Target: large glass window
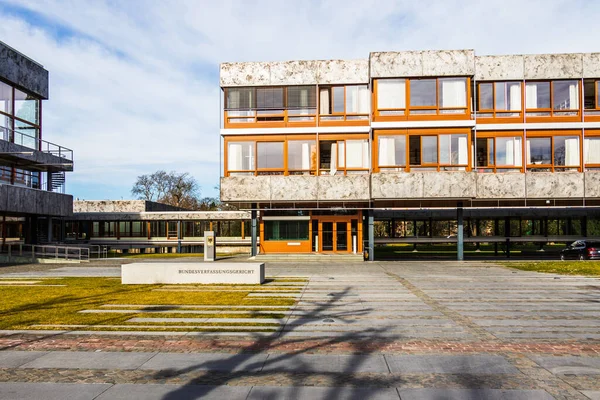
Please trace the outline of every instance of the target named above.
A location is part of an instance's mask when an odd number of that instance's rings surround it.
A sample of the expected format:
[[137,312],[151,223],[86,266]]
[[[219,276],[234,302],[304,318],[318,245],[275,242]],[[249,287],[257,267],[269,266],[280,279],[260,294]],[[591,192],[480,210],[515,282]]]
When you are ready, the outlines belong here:
[[309,220],[293,221],[284,221],[268,220],[264,221],[265,227],[265,240],[308,240],[309,236]]
[[468,166],[468,134],[443,134],[439,135],[409,135],[409,160],[411,169],[426,170],[466,170]]
[[358,140],[319,141],[320,175],[332,175],[348,173],[363,173],[369,170],[369,144],[367,139],[360,139]]
[[380,168],[384,168],[389,171],[391,166],[396,168],[390,169],[396,171],[403,170],[406,165],[406,135],[395,135],[393,136],[379,136],[378,141],[378,152],[379,160],[378,164]]
[[436,102],[436,79],[414,79],[410,81],[410,107],[435,107],[437,103]]
[[13,142],[19,144],[32,149],[38,149],[39,129],[35,126],[25,122],[15,119],[14,123],[15,131],[13,135]]
[[521,99],[522,95],[520,82],[491,82],[487,83],[482,83],[478,84],[477,103],[478,118],[488,118],[517,117],[521,115],[522,105]]
[[527,115],[535,117],[538,116],[573,116],[577,114],[580,107],[579,100],[579,82],[575,80],[565,80],[561,81],[527,82],[525,95],[526,101]]
[[39,100],[33,96],[27,94],[15,88],[15,116],[19,118],[30,122],[34,124],[39,124]]
[[316,113],[316,90],[314,86],[296,86],[287,88],[287,98],[288,120],[291,121],[313,121]]
[[380,115],[395,115],[399,113],[392,110],[404,110],[406,107],[406,83],[405,79],[381,79],[377,81],[377,104]]
[[575,170],[579,168],[580,162],[579,137],[575,136],[551,136],[547,137],[532,137],[528,138],[526,143],[527,157],[526,155],[528,169],[535,171],[556,171]]
[[365,120],[368,119],[368,115],[370,108],[370,93],[367,85],[351,85],[347,86],[321,87],[319,93],[319,110],[322,121]]
[[253,173],[255,168],[254,157],[254,142],[248,141],[250,142],[230,142],[228,145],[228,170],[231,176],[233,175]]
[[584,162],[587,168],[600,169],[600,136],[596,137],[586,137],[584,140]]
[[258,172],[267,174],[274,173],[283,173],[284,165],[283,155],[284,143],[282,142],[257,142],[257,162],[258,170],[267,170],[269,171]]
[[521,170],[522,166],[522,139],[519,135],[514,137],[484,137],[477,138],[476,147],[477,167],[479,172],[517,172]]
[[290,174],[314,174],[316,170],[317,157],[316,140],[290,140],[288,143],[288,170]]
[[5,83],[0,81],[0,112],[8,114],[12,114],[12,102],[13,90],[11,86]]
[[[453,113],[458,112],[462,113],[467,104],[466,95],[467,94],[466,87],[466,79],[462,78],[442,78],[438,80],[439,107],[446,110],[441,110],[442,113]],[[449,109],[457,109],[455,110],[448,110]]]

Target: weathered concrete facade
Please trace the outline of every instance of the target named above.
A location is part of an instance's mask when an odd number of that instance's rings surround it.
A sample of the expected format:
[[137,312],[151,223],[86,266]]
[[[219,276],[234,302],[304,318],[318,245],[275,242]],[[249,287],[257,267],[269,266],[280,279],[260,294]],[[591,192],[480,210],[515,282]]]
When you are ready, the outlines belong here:
[[376,78],[397,77],[444,76],[469,76],[474,74],[474,50],[441,50],[439,51],[417,51],[395,52],[377,52],[371,53],[370,58],[371,77]]
[[264,62],[222,63],[220,70],[220,83],[222,87],[249,86],[305,85],[324,84],[337,84],[368,83],[369,77],[369,69],[368,60],[328,60],[306,61]]
[[73,205],[73,212],[78,213],[133,213],[152,212],[175,211],[183,211],[185,209],[161,203],[143,200],[76,200]]
[[73,212],[73,199],[71,195],[9,185],[0,185],[0,211],[4,214],[31,216],[43,216],[64,217],[71,216]]
[[49,96],[49,86],[48,79],[49,73],[39,64],[13,49],[0,41],[0,77],[4,80],[15,83],[19,87],[36,94],[46,100]]

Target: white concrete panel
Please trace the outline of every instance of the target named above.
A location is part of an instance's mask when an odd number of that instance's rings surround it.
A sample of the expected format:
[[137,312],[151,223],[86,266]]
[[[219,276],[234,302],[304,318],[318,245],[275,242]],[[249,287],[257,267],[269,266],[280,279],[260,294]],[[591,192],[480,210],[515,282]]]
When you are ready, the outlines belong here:
[[525,175],[527,192],[527,198],[582,198],[584,194],[584,175],[577,172],[563,172],[559,173],[543,172],[530,172]]
[[524,69],[525,79],[580,79],[583,75],[583,57],[581,53],[573,54],[548,54],[524,55]]
[[600,198],[600,171],[589,171],[585,173],[585,194],[586,198]]
[[376,173],[372,175],[372,197],[375,199],[400,199],[423,198],[423,173],[409,172],[411,173],[400,172],[396,173]]
[[318,61],[318,84],[344,84],[363,83],[367,84],[369,81],[369,63],[367,59],[359,59],[355,60],[328,60]]
[[317,201],[318,183],[318,177],[307,175],[293,175],[289,176],[271,176],[271,201]]
[[476,80],[524,80],[524,60],[522,55],[503,55],[501,56],[475,56],[475,76]]
[[421,76],[423,73],[423,66],[421,52],[419,51],[408,51],[404,52],[372,52],[370,55],[371,78],[399,77]]
[[271,197],[270,186],[270,176],[233,176],[221,178],[221,200],[226,202],[227,201],[269,201]]
[[264,263],[221,263],[215,264],[193,263],[133,263],[121,265],[121,274],[122,284],[190,284],[194,283],[203,284],[262,284],[265,278]]
[[437,51],[422,51],[423,76],[470,76],[474,75],[475,69],[475,61],[474,50],[441,50]]
[[369,191],[369,174],[355,174],[345,176],[341,175],[329,176],[319,176],[318,185],[318,196],[319,200],[367,200],[370,198]]
[[600,78],[600,53],[584,53],[582,57],[583,57],[583,78]]
[[476,182],[477,188],[477,199],[506,199],[525,198],[525,175],[521,173],[478,173]]
[[451,172],[423,172],[423,194],[424,198],[472,198],[476,197],[476,174],[471,172],[460,172],[455,171]]
[[315,85],[317,82],[317,77],[318,61],[306,61],[302,60],[297,61],[273,62],[269,64],[270,76],[270,85]]
[[244,62],[240,63],[222,63],[220,66],[220,83],[221,87],[252,86],[266,86],[270,84],[270,63],[266,62]]

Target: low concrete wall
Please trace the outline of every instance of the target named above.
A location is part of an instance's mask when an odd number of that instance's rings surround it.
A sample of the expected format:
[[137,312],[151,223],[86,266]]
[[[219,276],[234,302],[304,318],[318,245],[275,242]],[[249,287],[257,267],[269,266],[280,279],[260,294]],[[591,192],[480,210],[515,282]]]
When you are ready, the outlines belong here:
[[26,164],[55,165],[55,169],[66,171],[73,171],[73,165],[69,159],[57,156],[46,152],[34,150],[31,148],[18,144],[9,142],[4,140],[0,140],[0,153],[10,154],[10,157],[16,162]]
[[0,212],[31,215],[66,217],[72,216],[73,200],[71,195],[34,189],[9,185],[0,185]]
[[265,263],[220,263],[216,264],[210,263],[133,263],[121,265],[121,272],[122,284],[245,284],[262,284],[265,279]]

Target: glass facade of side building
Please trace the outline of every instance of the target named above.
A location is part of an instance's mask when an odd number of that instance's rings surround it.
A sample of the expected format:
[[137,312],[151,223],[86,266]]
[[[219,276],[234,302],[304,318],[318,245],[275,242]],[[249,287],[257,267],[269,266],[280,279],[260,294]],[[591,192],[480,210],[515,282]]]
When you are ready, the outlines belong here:
[[[40,150],[41,126],[41,99],[33,94],[29,94],[19,89],[8,83],[0,81],[0,139],[13,143],[15,143],[34,150]],[[16,185],[40,189],[40,172],[31,171],[26,169],[13,167],[6,165],[0,165],[0,182],[10,183]]]
[[[486,235],[501,238],[516,237],[512,225],[519,224],[519,236],[533,236],[548,241],[550,237],[595,236],[600,193],[592,189],[597,182],[600,165],[600,72],[591,67],[598,54],[585,54],[477,57],[472,50],[374,53],[364,60],[222,64],[221,85],[223,92],[223,173],[221,192],[223,199],[256,210],[258,252],[360,252],[380,238],[417,237],[430,238],[456,235],[457,229],[439,229],[435,226],[458,224],[457,217],[448,218],[442,214],[464,208],[488,209],[460,218],[466,236]],[[577,207],[578,213],[557,215],[560,207]],[[537,207],[528,215],[511,212],[523,207]],[[430,209],[427,218],[409,213],[419,209]],[[251,186],[246,193],[238,187],[242,182]],[[269,69],[269,81],[265,81],[262,69]],[[440,188],[428,195],[429,186]],[[466,223],[481,229],[466,229]]]

